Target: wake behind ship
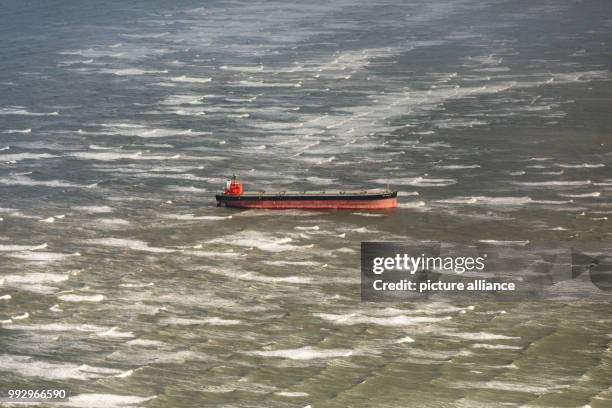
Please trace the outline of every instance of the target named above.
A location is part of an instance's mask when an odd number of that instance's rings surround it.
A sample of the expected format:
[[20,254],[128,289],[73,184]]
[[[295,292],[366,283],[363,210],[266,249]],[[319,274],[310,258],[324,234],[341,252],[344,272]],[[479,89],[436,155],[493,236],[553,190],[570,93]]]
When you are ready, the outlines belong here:
[[216,195],[217,206],[222,206],[240,208],[283,209],[351,209],[372,210],[393,208],[397,207],[397,191],[392,191],[388,189],[379,190],[314,192],[292,192],[288,191],[270,192],[263,191],[257,192],[244,192],[243,183],[234,177],[228,183],[223,193]]

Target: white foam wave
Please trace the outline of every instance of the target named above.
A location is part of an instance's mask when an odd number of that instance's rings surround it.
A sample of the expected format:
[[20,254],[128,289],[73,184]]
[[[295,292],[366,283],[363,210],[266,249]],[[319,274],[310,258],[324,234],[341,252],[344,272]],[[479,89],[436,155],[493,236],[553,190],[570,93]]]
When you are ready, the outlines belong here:
[[207,189],[193,186],[183,186],[169,185],[171,186],[166,186],[166,190],[180,192],[185,192],[200,193],[207,192]]
[[426,203],[423,201],[418,201],[416,202],[401,202],[397,204],[398,208],[410,208],[417,209],[422,208],[423,210],[426,206]]
[[437,200],[436,203],[455,204],[469,204],[482,205],[505,206],[515,206],[527,204],[533,201],[530,197],[525,196],[519,197],[495,197],[477,196],[472,197],[457,197],[449,199],[443,200]]
[[530,241],[528,240],[519,241],[505,240],[481,240],[477,241],[479,242],[492,245],[503,246],[524,246],[528,245]]
[[254,351],[248,352],[248,354],[257,356],[270,357],[285,358],[295,360],[329,359],[334,358],[348,357],[355,354],[354,350],[346,349],[320,349],[308,346],[300,348],[292,349],[286,349],[263,351]]
[[71,208],[78,211],[86,212],[84,213],[94,214],[109,213],[114,211],[113,207],[107,206],[76,206]]
[[[65,380],[69,379],[84,380],[89,380],[112,376],[122,375],[123,371],[117,369],[85,365],[79,365],[61,362],[53,362],[38,360],[28,356],[16,356],[4,354],[0,356],[0,365],[4,371],[11,372],[26,377],[30,377],[43,378],[53,380]],[[70,400],[73,401],[72,395]]]
[[176,95],[172,95],[168,97],[159,104],[164,105],[171,106],[192,105],[197,105],[202,103],[203,96],[196,95],[192,94],[180,94]]
[[518,206],[528,204],[544,204],[555,205],[571,203],[572,201],[536,200],[534,200],[527,196],[519,197],[491,197],[478,196],[474,197],[459,197],[443,200],[437,200],[436,203],[453,204],[465,204],[474,205],[497,206],[509,206],[507,207]]
[[212,81],[212,78],[201,78],[191,77],[184,75],[183,76],[175,77],[169,79],[173,82],[186,83],[207,83]]
[[314,282],[312,278],[305,276],[297,276],[293,275],[287,276],[269,276],[247,271],[221,268],[210,268],[209,271],[216,274],[231,277],[232,279],[236,279],[255,282],[272,283],[302,284],[309,284]]
[[127,283],[119,284],[119,287],[130,288],[140,288],[154,286],[154,283],[152,282],[148,282],[150,283]]
[[286,88],[288,87],[299,88],[303,85],[298,82],[294,83],[268,82],[261,81],[257,81],[241,80],[241,81],[233,83],[234,86],[243,87],[257,87],[261,88],[270,87],[281,87]]
[[68,66],[78,64],[91,64],[95,61],[94,60],[92,57],[91,59],[83,60],[68,60],[62,61],[57,65],[64,66]]
[[232,66],[224,65],[220,67],[220,69],[228,71],[243,72],[247,72],[254,73],[263,71],[264,67],[263,65],[251,66]]
[[172,249],[156,247],[152,247],[146,242],[138,240],[131,239],[111,238],[102,238],[98,239],[90,239],[85,242],[111,247],[119,248],[136,250],[140,251],[156,253],[169,253],[176,252],[176,250]]
[[590,163],[574,164],[567,164],[560,163],[556,164],[558,167],[567,168],[598,168],[605,167],[605,164],[601,163],[589,164]]
[[32,112],[29,111],[23,107],[9,107],[7,108],[0,108],[0,115],[14,115],[37,116],[56,116],[60,114],[57,112],[50,112],[46,113]]
[[56,155],[52,155],[47,153],[29,153],[24,153],[6,154],[0,155],[0,160],[6,162],[15,162],[23,160],[37,160],[57,157]]
[[446,320],[450,320],[451,316],[441,317],[415,316],[400,315],[385,317],[369,316],[357,313],[345,314],[335,314],[317,313],[315,316],[338,325],[346,325],[369,324],[393,327],[409,326],[418,325],[424,323],[433,323]]
[[38,331],[47,332],[69,332],[100,333],[108,330],[110,328],[89,324],[82,324],[78,325],[61,323],[49,323],[47,324],[17,325],[6,326],[5,329],[16,330]]
[[560,196],[572,198],[581,198],[596,197],[600,197],[602,193],[598,192],[591,192],[593,193],[574,194],[559,194]]
[[470,169],[479,168],[482,166],[475,164],[473,165],[436,165],[435,167],[440,169],[447,170],[453,170]]
[[146,70],[135,68],[126,68],[122,69],[108,69],[100,70],[100,72],[113,74],[119,76],[135,76],[140,75],[161,74],[165,74],[169,72],[166,70]]
[[309,396],[309,394],[305,392],[294,392],[286,391],[283,391],[279,392],[275,392],[275,395],[291,398],[296,398]]
[[349,229],[349,231],[359,233],[367,233],[369,234],[377,232],[378,231],[371,229],[366,228],[368,227],[358,227],[360,228],[355,228]]
[[263,251],[270,252],[279,252],[297,250],[304,248],[296,245],[288,244],[294,240],[288,237],[283,238],[279,238],[269,234],[250,230],[246,230],[232,235],[228,237],[218,238],[208,241],[208,243],[216,243],[225,244],[250,248],[257,248]]
[[105,394],[87,393],[85,394],[81,394],[70,396],[70,400],[61,404],[71,407],[82,408],[122,408],[135,407],[157,397],[154,396],[146,397],[142,397],[126,395]]
[[100,219],[96,219],[94,223],[92,223],[103,228],[112,229],[118,229],[124,227],[130,226],[132,224],[128,221],[123,219],[115,218],[104,218]]
[[47,273],[34,272],[21,275],[6,275],[4,279],[7,285],[13,287],[17,287],[24,290],[40,293],[51,293],[57,290],[57,288],[46,284],[63,282],[69,279],[69,274]]
[[470,382],[463,381],[450,384],[454,387],[462,389],[480,389],[499,390],[526,393],[530,393],[538,395],[550,393],[554,390],[558,390],[568,388],[571,386],[566,384],[560,385],[547,384],[537,385],[533,385],[533,382],[529,383],[522,382],[500,381]]
[[[225,252],[217,251],[191,251],[185,250],[183,253],[187,255],[197,256],[201,257],[222,258],[234,258],[242,254],[231,251],[223,251]],[[193,247],[196,248],[201,248],[201,244]]]
[[484,332],[444,332],[440,334],[447,336],[459,338],[467,340],[475,340],[479,341],[488,340],[509,340],[520,339],[520,337],[509,336]]
[[[163,32],[159,33],[155,33],[133,34],[122,34],[123,37],[137,39],[142,39],[161,38],[170,35],[170,32]],[[114,48],[115,48],[122,45],[123,44],[115,44],[109,47]]]
[[131,340],[126,343],[130,346],[149,347],[160,347],[165,345],[166,344],[160,341],[139,338],[137,339]]
[[331,185],[335,183],[336,183],[337,179],[332,179],[316,177],[312,176],[313,177],[307,177],[306,180],[310,183],[317,185]]
[[217,317],[213,317],[202,319],[181,318],[175,317],[161,319],[160,323],[164,324],[185,325],[201,325],[224,326],[229,326],[238,325],[242,323],[240,320],[234,319],[225,319]]
[[571,187],[576,186],[583,186],[592,184],[591,180],[571,181],[560,181],[554,180],[552,181],[530,182],[510,182],[513,184],[522,186],[535,187],[554,187],[559,186],[563,187],[567,186]]
[[0,244],[0,252],[6,252],[25,251],[27,250],[32,251],[41,249],[45,249],[47,246],[46,242],[44,244],[32,246],[26,245],[4,245]]
[[134,370],[128,370],[126,371],[121,373],[114,376],[114,377],[119,378],[125,378],[131,376],[134,372]]
[[522,350],[522,348],[523,347],[500,344],[494,344],[478,343],[471,346],[474,348],[488,349],[495,350]]
[[104,300],[105,296],[100,294],[90,295],[67,294],[58,296],[60,300],[68,302],[100,302]]
[[[71,156],[81,159],[89,160],[104,161],[131,160],[167,160],[175,158],[171,156],[153,155],[143,154],[143,152],[136,152],[132,153],[122,152],[72,152]],[[148,137],[147,135],[142,137]]]
[[443,178],[439,179],[423,177],[419,176],[419,177],[396,178],[388,179],[377,179],[372,181],[379,184],[403,185],[407,185],[419,187],[443,187],[452,185],[458,182],[454,179]]
[[251,272],[245,272],[243,273],[239,273],[234,276],[238,279],[250,281],[269,283],[279,283],[302,284],[308,284],[313,282],[312,278],[301,276],[269,276],[258,274]]
[[96,186],[95,184],[87,185],[83,185],[69,182],[61,180],[37,180],[21,175],[13,175],[6,178],[0,178],[0,184],[12,186],[40,186],[56,188],[92,188]]
[[276,266],[320,266],[321,264],[322,263],[311,261],[264,261],[265,264]]
[[198,216],[191,214],[164,214],[161,218],[176,220],[183,220],[188,221],[201,220],[214,221],[231,219],[233,215],[225,216]]
[[131,332],[122,332],[118,330],[118,327],[111,327],[111,328],[103,332],[97,333],[97,335],[102,337],[117,338],[131,338],[135,337],[133,333]]
[[105,147],[97,145],[91,144],[88,147],[92,150],[111,150],[114,148],[112,147]]
[[42,262],[40,263],[61,261],[74,256],[80,256],[80,253],[67,254],[63,253],[43,252],[36,252],[24,251],[17,253],[11,253],[7,255],[7,256],[33,262]]
[[[85,133],[96,135],[106,135],[129,136],[145,138],[157,138],[183,136],[196,136],[208,134],[207,132],[197,132],[190,129],[185,130],[165,127],[152,127],[139,123],[108,123],[94,124],[91,126],[98,126],[102,128],[102,131],[92,132],[87,132]],[[135,152],[131,154],[142,154],[142,152]],[[170,145],[165,145],[157,147],[167,147]],[[116,152],[120,154],[125,152]]]
[[14,133],[27,134],[31,133],[32,129],[31,128],[27,128],[25,129],[8,129],[3,131],[2,133]]

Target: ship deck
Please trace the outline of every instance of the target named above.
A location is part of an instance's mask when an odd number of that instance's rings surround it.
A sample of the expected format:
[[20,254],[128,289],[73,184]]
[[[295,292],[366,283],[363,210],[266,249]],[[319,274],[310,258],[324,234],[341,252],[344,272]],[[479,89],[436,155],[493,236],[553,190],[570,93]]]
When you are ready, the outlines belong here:
[[[245,191],[239,196],[243,197],[247,196],[268,197],[286,196],[305,197],[334,196],[336,197],[340,196],[376,196],[392,194],[397,192],[384,189],[377,189],[375,190],[364,190],[342,191],[267,191]],[[228,194],[218,194],[222,196],[228,196]]]
[[393,208],[397,206],[397,192],[383,189],[381,190],[339,191],[307,191],[245,192],[241,194],[226,194],[216,195],[217,204],[231,207],[285,209],[295,208],[306,209],[380,209]]

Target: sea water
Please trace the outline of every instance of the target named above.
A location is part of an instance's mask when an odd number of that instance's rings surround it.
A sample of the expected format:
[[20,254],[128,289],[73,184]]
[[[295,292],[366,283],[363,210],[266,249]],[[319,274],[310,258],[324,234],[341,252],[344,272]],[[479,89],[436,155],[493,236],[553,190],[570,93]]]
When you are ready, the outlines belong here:
[[[359,250],[361,241],[442,242],[521,251],[541,242],[567,246],[609,243],[612,236],[611,74],[612,4],[608,1],[533,0],[236,2],[226,1],[88,1],[3,2],[0,28],[0,388],[15,384],[71,388],[69,406],[86,407],[306,407],[587,407],[610,407],[612,319],[610,303],[576,300],[507,302],[437,299],[408,303],[361,303],[359,291]],[[249,190],[347,190],[390,186],[399,191],[400,207],[392,213],[232,210],[216,207],[213,195],[236,172]],[[532,273],[516,267],[507,273]]]

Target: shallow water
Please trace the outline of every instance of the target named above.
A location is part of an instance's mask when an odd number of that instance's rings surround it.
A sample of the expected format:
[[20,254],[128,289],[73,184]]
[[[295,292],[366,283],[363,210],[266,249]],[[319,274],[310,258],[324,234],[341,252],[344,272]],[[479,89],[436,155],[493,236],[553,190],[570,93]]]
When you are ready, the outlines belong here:
[[[541,243],[588,248],[594,242],[609,251],[612,188],[610,34],[612,30],[609,1],[466,1],[314,2],[299,5],[276,2],[105,2],[100,4],[31,2],[5,6],[0,19],[0,310],[0,385],[65,386],[74,394],[67,406],[228,407],[362,407],[498,407],[605,407],[611,405],[611,303],[580,300],[511,303],[441,300],[400,304],[375,304],[359,302],[359,247],[366,240],[437,240],[463,245],[481,241],[502,247]],[[250,188],[316,190],[391,186],[399,190],[400,208],[386,213],[282,211],[233,211],[215,207],[213,195],[235,171]]]

